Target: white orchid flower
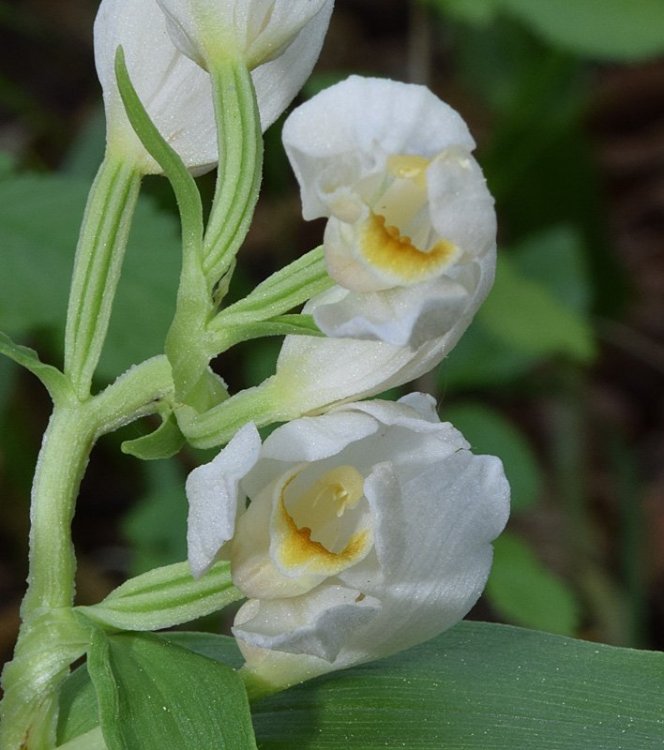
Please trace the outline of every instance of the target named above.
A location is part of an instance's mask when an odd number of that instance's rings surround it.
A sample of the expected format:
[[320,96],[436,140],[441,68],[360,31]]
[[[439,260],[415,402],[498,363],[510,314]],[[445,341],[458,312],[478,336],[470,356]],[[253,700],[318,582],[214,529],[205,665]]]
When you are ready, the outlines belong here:
[[449,424],[439,423],[431,397],[416,393],[396,403],[379,401],[348,404],[323,416],[301,418],[276,429],[261,446],[253,425],[245,426],[214,461],[193,471],[186,484],[189,501],[189,557],[194,574],[201,574],[219,554],[230,559],[234,584],[250,598],[237,613],[233,630],[246,661],[246,668],[269,688],[283,687],[322,673],[386,656],[435,636],[461,619],[476,601],[485,585],[492,559],[491,541],[500,533],[507,519],[509,490],[499,459],[473,455],[463,437]]
[[489,290],[495,269],[496,223],[493,202],[481,171],[471,153],[476,145],[460,115],[424,87],[387,80],[351,76],[297,108],[284,123],[283,141],[301,189],[304,219],[328,217],[323,244],[329,272],[340,288],[314,301],[313,314],[317,324],[329,336],[376,340],[413,349],[440,339],[457,328],[459,319],[467,324]]
[[[126,116],[115,79],[114,62],[118,45],[123,46],[128,71],[140,98],[162,135],[193,173],[198,174],[213,168],[218,160],[217,134],[213,105],[212,85],[208,73],[191,60],[174,45],[168,30],[167,19],[156,0],[102,0],[94,26],[95,61],[104,96],[109,147],[132,156],[144,173],[160,173],[161,169],[144,148],[136,136]],[[256,93],[262,129],[267,129],[287,107],[310,73],[320,51],[333,5],[329,1],[308,26],[300,31],[281,55],[252,66],[252,77]],[[259,24],[259,16],[252,16],[250,20]]]

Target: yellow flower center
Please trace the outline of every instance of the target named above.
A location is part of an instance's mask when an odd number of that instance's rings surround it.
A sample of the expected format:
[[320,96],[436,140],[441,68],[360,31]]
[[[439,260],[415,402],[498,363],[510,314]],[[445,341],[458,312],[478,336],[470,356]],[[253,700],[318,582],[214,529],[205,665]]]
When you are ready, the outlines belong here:
[[303,573],[330,576],[335,575],[359,561],[367,554],[373,542],[371,531],[363,524],[358,513],[353,513],[364,496],[362,475],[353,466],[341,466],[328,471],[308,488],[293,497],[289,490],[301,472],[294,472],[280,485],[273,521],[273,534],[276,542],[275,551],[279,562],[284,568]]
[[386,218],[379,214],[372,213],[364,225],[361,237],[361,253],[365,260],[372,266],[396,278],[402,283],[413,284],[435,276],[458,256],[458,248],[452,243],[446,240],[439,240],[427,249],[417,248],[410,236],[403,236],[397,226],[387,224]]
[[396,284],[411,285],[437,276],[459,256],[460,250],[454,243],[439,237],[431,224],[429,212],[427,186],[427,169],[432,161],[422,156],[397,154],[389,157],[387,164],[388,183],[379,197],[371,203],[371,213],[361,228],[359,239],[359,252],[364,261],[377,272]]

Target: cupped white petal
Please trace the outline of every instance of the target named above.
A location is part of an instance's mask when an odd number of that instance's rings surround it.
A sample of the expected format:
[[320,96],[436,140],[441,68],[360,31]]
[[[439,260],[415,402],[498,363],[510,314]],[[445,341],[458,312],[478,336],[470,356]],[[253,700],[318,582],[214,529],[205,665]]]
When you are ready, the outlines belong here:
[[264,601],[250,600],[238,611],[232,631],[251,670],[267,682],[284,686],[327,672],[345,646],[349,633],[370,623],[382,609],[380,602],[357,591],[340,585],[328,584],[319,587],[306,596],[280,600]]
[[187,167],[197,174],[206,171],[217,163],[218,156],[210,77],[174,47],[168,34],[164,17],[155,0],[103,0],[95,20],[94,33],[95,63],[103,91],[107,123],[107,137],[110,145],[132,155],[146,173],[160,173],[161,169],[146,151],[135,134],[126,116],[115,79],[114,65],[117,48],[122,45],[129,74],[143,104],[162,135],[177,152]]
[[315,322],[326,335],[337,338],[351,338],[382,341],[393,346],[416,348],[440,336],[441,331],[450,330],[462,314],[468,302],[469,292],[464,286],[447,277],[443,276],[416,286],[398,287],[374,293],[357,293],[348,291],[342,299],[332,303],[319,305],[314,312]]
[[193,575],[197,577],[203,574],[213,563],[222,546],[233,537],[241,496],[239,485],[241,480],[250,470],[259,458],[261,444],[260,437],[254,425],[250,423],[239,430],[227,446],[212,462],[199,467],[190,473],[185,484],[189,507],[187,541],[189,562]]
[[475,144],[462,118],[450,107],[424,87],[390,80],[353,76],[327,89],[292,112],[283,127],[283,142],[300,186],[305,220],[330,215],[332,199],[341,187],[361,179],[368,179],[385,171],[390,155],[416,155],[434,157],[446,148],[457,146],[472,150]]
[[456,148],[451,148],[442,152],[431,164],[427,170],[427,183],[431,223],[441,237],[445,237],[459,247],[466,257],[482,256],[495,250],[495,241],[497,228],[494,201],[486,185],[486,180],[476,160],[466,151]]
[[366,491],[375,519],[376,551],[386,583],[384,589],[368,586],[367,593],[381,599],[381,614],[367,627],[357,632],[348,642],[348,653],[355,658],[364,651],[366,659],[375,658],[376,653],[387,655],[432,637],[460,620],[477,600],[486,582],[492,561],[491,541],[503,530],[509,511],[509,489],[500,461],[494,457],[476,456],[463,449],[405,481],[400,489],[405,501],[384,503],[385,495],[394,497],[394,484],[388,472],[384,473],[382,490],[378,481]]

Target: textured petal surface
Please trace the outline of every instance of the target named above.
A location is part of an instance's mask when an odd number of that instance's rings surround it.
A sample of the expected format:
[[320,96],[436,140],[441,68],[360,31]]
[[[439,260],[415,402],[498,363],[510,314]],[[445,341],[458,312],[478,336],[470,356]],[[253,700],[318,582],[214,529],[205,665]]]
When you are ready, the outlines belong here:
[[254,425],[249,423],[239,430],[225,449],[211,462],[199,467],[189,474],[186,485],[186,491],[189,503],[188,530],[187,537],[189,562],[194,576],[200,576],[212,565],[221,547],[233,536],[240,497],[239,482],[258,460],[261,444],[260,437]]
[[[451,108],[423,86],[409,85],[389,80],[352,76],[342,82],[325,90],[295,110],[285,122],[282,138],[301,189],[304,218],[309,219],[331,215],[326,197],[353,178],[365,177],[384,171],[389,156],[393,154],[414,154],[433,157],[445,148],[456,145],[472,150],[475,144],[462,118]],[[335,176],[333,183],[327,179]]]

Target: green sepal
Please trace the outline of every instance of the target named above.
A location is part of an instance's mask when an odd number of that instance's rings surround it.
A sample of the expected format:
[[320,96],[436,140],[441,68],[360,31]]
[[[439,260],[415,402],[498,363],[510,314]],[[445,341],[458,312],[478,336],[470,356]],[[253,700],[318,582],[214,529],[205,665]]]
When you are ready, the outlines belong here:
[[251,293],[218,314],[208,327],[212,331],[220,331],[234,324],[270,319],[283,314],[305,302],[313,296],[330,288],[334,283],[327,272],[322,247],[317,247],[273,274],[254,288]]
[[88,668],[97,698],[100,722],[108,750],[190,750],[194,748],[214,748],[218,750],[256,750],[247,697],[241,680],[231,668],[168,642],[152,634],[128,633],[109,635],[100,630],[94,633],[88,657]]
[[35,375],[47,389],[54,402],[64,399],[71,391],[69,381],[60,370],[41,361],[37,353],[32,349],[15,343],[5,334],[0,331],[0,352]]
[[273,336],[300,335],[313,336],[324,336],[316,324],[312,316],[303,314],[289,314],[277,316],[269,320],[250,322],[229,326],[228,330],[220,332],[211,339],[214,343],[214,349],[219,353],[225,351],[238,343],[258,338]]
[[205,616],[222,609],[229,604],[242,599],[244,595],[232,585],[229,562],[218,562],[204,575],[198,579],[193,578],[188,564],[184,562],[155,569],[129,580],[113,591],[106,599],[96,605],[76,607],[76,611],[99,625],[120,630],[146,631],[167,628]]
[[179,428],[175,417],[170,413],[163,416],[161,425],[150,434],[134,439],[124,441],[121,445],[121,451],[126,454],[131,455],[142,460],[157,460],[170,458],[178,453],[185,444],[186,440]]
[[168,144],[150,118],[141,101],[130,79],[125,60],[124,52],[121,46],[116,50],[115,71],[118,87],[128,119],[144,147],[163,169],[173,188],[179,208],[182,224],[182,231],[184,246],[200,252],[202,246],[203,226],[203,214],[201,198],[194,180],[176,151]]

